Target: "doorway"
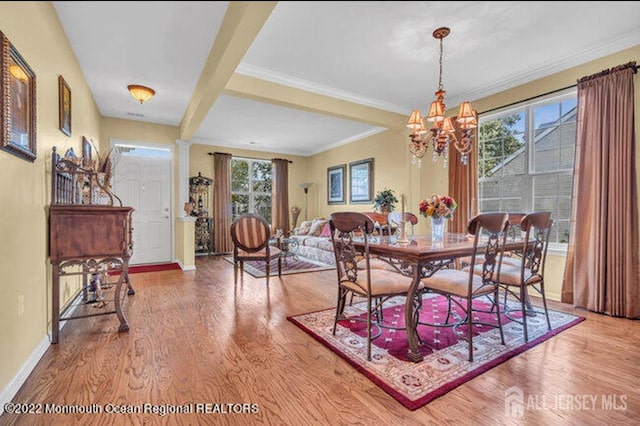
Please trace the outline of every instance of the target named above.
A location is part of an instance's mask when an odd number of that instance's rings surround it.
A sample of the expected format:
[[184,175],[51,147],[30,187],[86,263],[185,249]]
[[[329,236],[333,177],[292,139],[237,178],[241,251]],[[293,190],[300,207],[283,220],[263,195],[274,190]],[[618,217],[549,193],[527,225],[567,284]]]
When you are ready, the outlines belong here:
[[125,206],[130,206],[134,208],[132,221],[133,227],[133,254],[129,264],[167,263],[172,261],[173,241],[171,213],[171,192],[173,151],[170,147],[154,146],[132,142],[112,141],[113,172],[114,190]]

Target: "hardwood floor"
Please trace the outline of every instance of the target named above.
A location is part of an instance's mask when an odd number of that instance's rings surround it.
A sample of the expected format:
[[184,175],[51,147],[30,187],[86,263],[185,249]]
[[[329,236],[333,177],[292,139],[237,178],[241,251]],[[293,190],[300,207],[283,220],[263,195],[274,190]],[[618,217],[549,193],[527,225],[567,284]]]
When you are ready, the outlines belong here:
[[[131,275],[137,294],[127,299],[124,306],[132,330],[118,334],[115,315],[69,322],[60,334],[60,344],[51,346],[12,402],[24,404],[58,404],[58,410],[80,405],[102,411],[98,414],[3,414],[0,425],[71,424],[262,424],[287,425],[340,424],[530,424],[577,425],[625,424],[640,417],[640,348],[640,322],[593,314],[554,302],[550,307],[585,316],[587,320],[466,383],[415,412],[406,409],[336,355],[285,319],[288,315],[336,306],[335,270],[270,278],[270,285],[245,273],[243,282],[233,285],[233,267],[221,258],[198,257],[196,272],[166,271]],[[117,409],[137,409],[146,403],[157,408],[201,403],[200,409],[218,412],[203,414],[125,414],[105,413]],[[505,415],[505,391],[515,385],[524,392],[523,418]]]

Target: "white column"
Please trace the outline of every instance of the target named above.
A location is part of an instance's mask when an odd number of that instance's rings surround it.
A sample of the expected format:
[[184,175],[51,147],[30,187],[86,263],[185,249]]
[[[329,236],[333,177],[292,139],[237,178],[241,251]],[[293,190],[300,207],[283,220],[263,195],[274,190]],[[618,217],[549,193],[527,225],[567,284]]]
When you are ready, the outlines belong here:
[[176,144],[178,147],[178,207],[179,211],[177,212],[176,217],[185,217],[186,215],[183,207],[185,203],[189,201],[189,178],[190,156],[190,148],[192,142],[180,140],[176,140]]

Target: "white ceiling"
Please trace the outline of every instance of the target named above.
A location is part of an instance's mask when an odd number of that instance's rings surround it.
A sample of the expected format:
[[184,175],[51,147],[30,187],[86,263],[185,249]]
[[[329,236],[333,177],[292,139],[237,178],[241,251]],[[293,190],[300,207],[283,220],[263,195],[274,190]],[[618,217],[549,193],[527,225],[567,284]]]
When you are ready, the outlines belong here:
[[[279,2],[248,51],[236,72],[407,115],[414,108],[426,109],[438,84],[438,41],[430,35],[439,26],[450,26],[452,33],[444,39],[443,78],[447,105],[454,106],[466,99],[477,99],[635,45],[640,44],[640,2]],[[228,2],[53,2],[102,114],[108,116],[179,125],[222,21]],[[193,138],[201,143],[307,156],[381,130],[372,125],[225,95],[219,97]],[[141,106],[126,91],[127,84],[142,84],[155,88],[157,95]]]

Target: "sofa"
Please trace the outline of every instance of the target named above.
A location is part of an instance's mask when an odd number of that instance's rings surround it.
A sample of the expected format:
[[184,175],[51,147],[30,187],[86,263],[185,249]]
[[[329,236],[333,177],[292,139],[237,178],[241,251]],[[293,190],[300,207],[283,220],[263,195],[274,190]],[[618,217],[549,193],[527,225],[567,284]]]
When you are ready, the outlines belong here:
[[288,238],[297,242],[298,246],[295,254],[310,260],[320,262],[331,265],[335,265],[335,259],[333,251],[333,247],[330,235],[328,220],[321,218],[315,218],[315,219],[302,222],[299,227],[295,228],[292,235]]
[[[295,229],[289,239],[296,241],[298,245],[296,254],[313,261],[316,261],[331,265],[335,265],[335,259],[328,220],[321,218],[315,218],[311,220],[304,221]],[[374,234],[393,232],[395,229],[390,229],[386,216],[375,212],[364,212],[364,214],[370,217],[373,221],[375,225],[375,229]]]

